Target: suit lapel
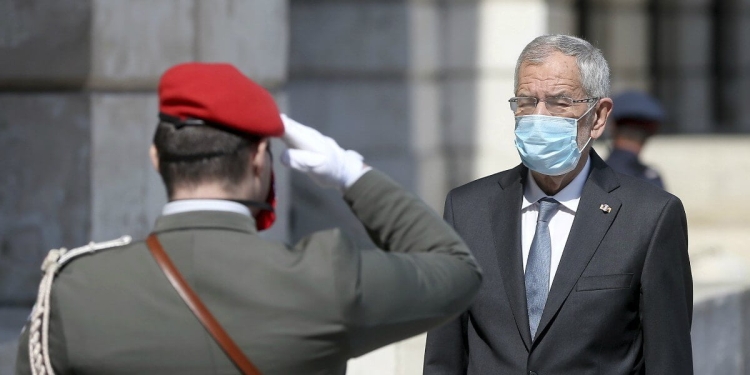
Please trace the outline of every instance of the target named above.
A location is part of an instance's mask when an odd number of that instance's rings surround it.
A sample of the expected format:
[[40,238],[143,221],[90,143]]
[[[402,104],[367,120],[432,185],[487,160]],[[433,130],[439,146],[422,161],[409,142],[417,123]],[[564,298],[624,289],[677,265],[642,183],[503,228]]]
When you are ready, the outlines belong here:
[[526,303],[525,289],[521,243],[521,225],[520,214],[523,192],[523,182],[526,177],[526,168],[519,166],[502,176],[498,182],[499,185],[490,198],[491,218],[494,245],[505,291],[520,334],[527,349],[531,349],[531,341]]
[[[538,330],[539,338],[557,313],[577,282],[617,215],[621,206],[621,201],[609,193],[619,187],[619,182],[614,173],[601,159],[593,150],[590,155],[592,161],[590,174],[584,186],[577,212],[554,279],[548,297]],[[603,204],[608,205],[612,211],[606,212],[599,207]]]

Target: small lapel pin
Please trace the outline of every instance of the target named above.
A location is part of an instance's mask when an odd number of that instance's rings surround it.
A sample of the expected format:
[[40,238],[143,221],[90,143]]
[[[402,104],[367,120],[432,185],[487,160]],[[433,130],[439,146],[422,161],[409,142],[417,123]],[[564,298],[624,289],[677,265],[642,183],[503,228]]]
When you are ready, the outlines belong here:
[[611,207],[607,204],[601,204],[599,208],[605,213],[610,213],[611,211]]

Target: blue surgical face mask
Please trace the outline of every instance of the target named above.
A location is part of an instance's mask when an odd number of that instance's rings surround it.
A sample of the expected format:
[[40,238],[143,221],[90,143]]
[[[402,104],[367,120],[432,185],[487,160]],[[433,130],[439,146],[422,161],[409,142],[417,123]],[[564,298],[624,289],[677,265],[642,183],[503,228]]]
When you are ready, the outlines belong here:
[[577,121],[586,116],[593,107],[592,105],[579,119],[541,115],[516,116],[515,120],[516,124],[515,131],[515,143],[523,164],[530,169],[539,173],[550,176],[557,176],[565,174],[575,169],[581,157],[581,152],[591,140],[591,136],[581,150],[577,147]]

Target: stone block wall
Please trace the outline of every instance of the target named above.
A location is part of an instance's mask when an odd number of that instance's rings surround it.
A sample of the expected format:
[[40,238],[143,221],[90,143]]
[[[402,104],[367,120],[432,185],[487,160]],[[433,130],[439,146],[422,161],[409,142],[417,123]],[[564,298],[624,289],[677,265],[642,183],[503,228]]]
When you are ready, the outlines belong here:
[[39,281],[41,261],[49,248],[86,243],[91,222],[89,180],[91,146],[89,128],[89,101],[86,95],[78,93],[6,93],[0,93],[0,157],[3,161],[0,165],[3,177],[0,181],[0,277],[0,306],[30,306],[36,298],[36,290]]
[[[0,352],[0,374],[11,373],[16,350],[14,341],[36,296],[42,258],[50,248],[80,246],[91,240],[100,241],[129,234],[137,238],[146,236],[167,198],[158,175],[150,165],[147,152],[157,120],[156,84],[163,71],[175,64],[188,61],[229,62],[276,94],[283,107],[282,89],[287,73],[287,5],[286,1],[200,0],[9,0],[0,2],[0,132],[1,156],[0,171],[4,177],[0,183]],[[286,240],[289,199],[288,172],[279,166],[276,173],[280,220],[265,236]]]
[[12,90],[24,91],[31,90],[47,91],[52,90],[79,88],[84,85],[91,69],[91,59],[92,0],[28,0],[7,0],[0,2],[0,77],[0,87],[3,91]]

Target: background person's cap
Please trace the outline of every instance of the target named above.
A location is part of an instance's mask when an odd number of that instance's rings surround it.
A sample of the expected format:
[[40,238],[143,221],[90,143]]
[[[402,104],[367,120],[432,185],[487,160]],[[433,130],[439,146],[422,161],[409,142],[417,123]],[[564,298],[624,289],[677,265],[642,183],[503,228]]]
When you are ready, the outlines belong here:
[[616,122],[624,119],[655,122],[659,123],[664,122],[666,118],[666,114],[660,103],[654,98],[646,93],[630,90],[618,94],[612,97],[614,105],[610,116]]

